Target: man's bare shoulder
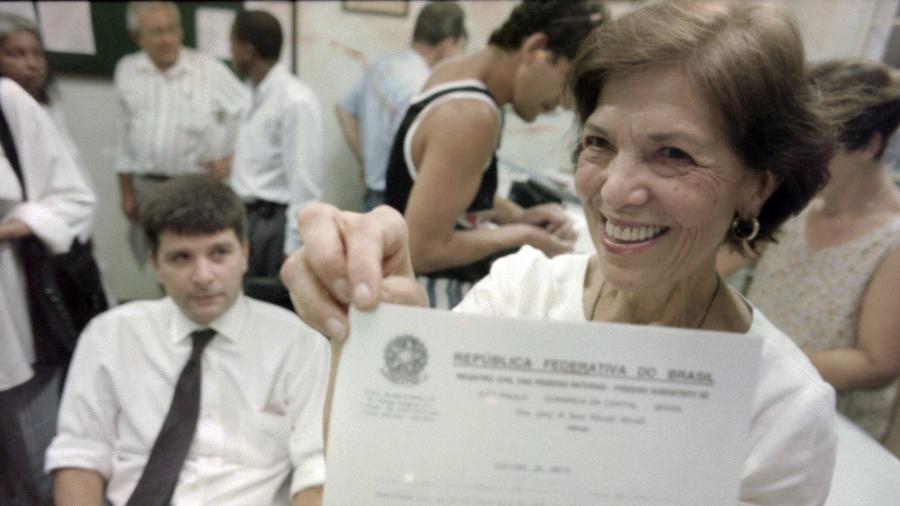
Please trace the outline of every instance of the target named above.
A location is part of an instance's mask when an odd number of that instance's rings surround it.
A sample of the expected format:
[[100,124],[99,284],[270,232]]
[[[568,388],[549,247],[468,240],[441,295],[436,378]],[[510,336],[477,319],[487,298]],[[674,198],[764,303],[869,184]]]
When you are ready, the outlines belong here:
[[423,127],[444,134],[456,133],[468,136],[491,137],[496,134],[500,126],[499,112],[494,106],[481,99],[474,98],[456,98],[450,101],[438,103],[434,106],[434,110],[430,112],[423,122]]

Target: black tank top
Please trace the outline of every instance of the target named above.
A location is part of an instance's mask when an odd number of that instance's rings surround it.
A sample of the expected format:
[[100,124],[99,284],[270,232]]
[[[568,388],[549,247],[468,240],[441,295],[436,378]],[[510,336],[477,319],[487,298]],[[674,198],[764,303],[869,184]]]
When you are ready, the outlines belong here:
[[[461,85],[442,89],[427,95],[410,104],[395,136],[386,173],[385,202],[400,212],[404,213],[414,181],[410,174],[411,169],[406,162],[404,151],[405,140],[413,124],[422,111],[435,100],[446,95],[463,92],[470,93],[474,92],[484,94],[496,107],[496,102],[486,89],[472,85]],[[477,213],[491,210],[498,182],[496,153],[492,153],[490,162],[483,174],[479,188],[463,216],[458,219],[455,228],[461,230],[477,228]],[[491,263],[501,254],[495,254],[467,265],[429,273],[419,273],[434,277],[443,277],[474,282],[488,274]],[[458,99],[472,97],[463,96]]]

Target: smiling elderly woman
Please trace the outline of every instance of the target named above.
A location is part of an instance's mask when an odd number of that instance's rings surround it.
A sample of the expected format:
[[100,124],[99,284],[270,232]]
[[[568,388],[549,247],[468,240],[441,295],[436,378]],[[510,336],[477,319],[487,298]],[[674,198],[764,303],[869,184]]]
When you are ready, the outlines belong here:
[[[817,114],[813,96],[805,80],[802,44],[794,23],[783,7],[768,3],[663,3],[642,8],[609,23],[584,42],[569,77],[581,133],[575,181],[596,251],[594,255],[565,255],[549,259],[529,247],[495,263],[489,276],[476,285],[455,311],[515,317],[605,321],[727,331],[763,337],[764,345],[740,493],[741,504],[820,505],[827,496],[836,446],[832,430],[834,394],[795,345],[715,274],[716,249],[726,242],[741,250],[766,239],[790,215],[802,209],[826,178],[825,168],[832,150],[831,134]],[[362,216],[321,205],[302,213],[299,224],[307,246],[288,260],[282,272],[300,314],[307,322],[334,337],[335,357],[347,332],[346,307],[350,303],[366,310],[383,300],[424,305],[424,293],[414,285],[403,219],[384,207]]]

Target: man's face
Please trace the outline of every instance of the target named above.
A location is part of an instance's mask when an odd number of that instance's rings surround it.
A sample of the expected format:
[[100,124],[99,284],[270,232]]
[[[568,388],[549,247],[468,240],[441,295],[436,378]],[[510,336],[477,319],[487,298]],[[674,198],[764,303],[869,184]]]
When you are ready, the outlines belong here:
[[145,51],[156,66],[162,70],[166,70],[176,62],[182,45],[182,30],[175,12],[170,8],[159,7],[161,8],[146,9],[139,12],[138,18],[138,30],[135,36],[136,43]]
[[254,50],[252,45],[240,40],[233,33],[230,37],[230,47],[232,58],[232,62],[237,70],[243,74],[247,74],[251,62],[254,54]]
[[564,90],[566,75],[572,62],[566,57],[558,56],[547,50],[540,50],[534,54],[532,58],[520,65],[514,85],[512,106],[517,115],[526,122],[532,122],[538,115],[552,112],[561,102]]
[[165,287],[166,292],[185,315],[198,324],[205,325],[217,319],[231,307],[241,292],[242,278],[247,269],[248,247],[241,243],[232,228],[211,234],[193,235],[182,235],[167,231],[160,233],[158,250],[151,254],[151,262],[157,281]]

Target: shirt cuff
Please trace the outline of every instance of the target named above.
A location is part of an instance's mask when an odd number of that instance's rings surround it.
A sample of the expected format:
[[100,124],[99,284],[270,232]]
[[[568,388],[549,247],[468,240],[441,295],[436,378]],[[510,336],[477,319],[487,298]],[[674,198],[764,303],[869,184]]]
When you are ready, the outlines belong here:
[[70,248],[76,234],[68,224],[54,213],[43,206],[33,202],[24,202],[14,208],[12,212],[7,216],[7,220],[12,219],[19,219],[26,224],[39,239],[45,244],[52,254],[66,253]]
[[325,475],[325,463],[324,454],[320,452],[309,456],[299,465],[294,468],[292,477],[291,490],[291,497],[305,489],[311,487],[324,485]]
[[75,468],[93,470],[102,475],[104,479],[108,481],[112,471],[111,458],[111,448],[106,444],[65,434],[59,434],[53,440],[46,453],[44,471],[49,473],[56,469],[69,468]]

